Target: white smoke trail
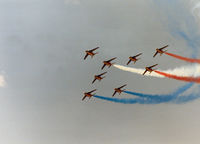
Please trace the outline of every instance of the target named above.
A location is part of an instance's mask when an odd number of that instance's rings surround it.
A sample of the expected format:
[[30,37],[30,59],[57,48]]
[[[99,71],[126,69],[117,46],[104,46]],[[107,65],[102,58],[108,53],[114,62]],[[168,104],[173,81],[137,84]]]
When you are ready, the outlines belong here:
[[[136,68],[128,67],[120,65],[114,64],[113,66],[124,71],[126,71],[134,73],[141,75],[144,73],[145,69]],[[163,78],[165,77],[154,72],[151,73],[151,75],[148,71],[145,75],[146,76],[150,76]]]
[[[184,66],[177,68],[165,70],[157,70],[160,71],[171,74],[179,76],[183,76],[186,77],[191,76],[196,77],[200,76],[200,64],[192,64],[194,65]],[[146,69],[135,68],[123,66],[115,64],[114,63],[114,67],[115,67],[124,71],[126,71],[142,75],[145,70]],[[146,76],[151,76],[156,77],[163,78],[165,77],[154,72],[151,73],[151,75],[148,71],[145,75]]]

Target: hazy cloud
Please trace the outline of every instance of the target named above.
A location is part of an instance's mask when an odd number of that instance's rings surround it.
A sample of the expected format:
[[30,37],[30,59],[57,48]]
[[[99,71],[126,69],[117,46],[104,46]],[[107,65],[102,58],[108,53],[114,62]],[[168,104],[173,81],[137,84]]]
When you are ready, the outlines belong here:
[[0,87],[4,87],[6,84],[5,79],[3,75],[0,75]]

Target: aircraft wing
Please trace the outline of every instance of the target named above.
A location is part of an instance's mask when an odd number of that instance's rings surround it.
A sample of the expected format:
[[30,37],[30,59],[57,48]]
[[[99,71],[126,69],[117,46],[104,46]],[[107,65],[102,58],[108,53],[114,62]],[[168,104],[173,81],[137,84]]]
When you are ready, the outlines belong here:
[[93,90],[87,93],[91,93],[97,90],[96,88],[95,90]]
[[95,48],[89,51],[92,52],[98,49],[100,47],[97,47]]
[[104,64],[101,69],[102,69],[107,65]]
[[84,58],[84,61],[88,56],[88,54],[86,54]]
[[137,57],[143,54],[141,53],[138,54],[133,57]]
[[143,74],[144,75],[147,71],[146,69]]
[[96,78],[94,78],[94,81],[93,79],[92,84],[96,81]]
[[151,66],[148,68],[152,68],[158,65],[159,64],[156,64]]
[[131,62],[131,58],[127,63],[127,65]]
[[155,57],[158,53],[158,52],[157,50],[153,57]]
[[101,76],[107,73],[108,72],[105,72],[99,75],[100,76]]
[[120,87],[118,88],[120,89],[126,86],[128,84],[126,84]]
[[88,96],[84,96],[82,99],[82,102],[86,97]]
[[159,49],[162,50],[168,47],[170,45],[167,45],[165,46]]
[[113,58],[107,61],[110,62],[117,58],[116,56],[115,58]]
[[115,91],[112,96],[113,97],[116,93],[116,91]]

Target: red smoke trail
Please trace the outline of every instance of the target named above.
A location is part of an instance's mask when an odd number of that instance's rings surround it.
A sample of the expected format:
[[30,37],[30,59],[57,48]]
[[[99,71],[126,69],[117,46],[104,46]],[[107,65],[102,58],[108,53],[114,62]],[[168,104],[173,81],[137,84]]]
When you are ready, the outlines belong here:
[[176,58],[182,60],[193,63],[200,63],[200,59],[196,59],[188,58],[177,55],[171,53],[165,52],[164,53],[168,55]]
[[179,76],[170,74],[163,72],[159,72],[161,71],[154,70],[154,72],[155,72],[166,77],[178,80],[190,82],[200,83],[200,77],[193,77]]

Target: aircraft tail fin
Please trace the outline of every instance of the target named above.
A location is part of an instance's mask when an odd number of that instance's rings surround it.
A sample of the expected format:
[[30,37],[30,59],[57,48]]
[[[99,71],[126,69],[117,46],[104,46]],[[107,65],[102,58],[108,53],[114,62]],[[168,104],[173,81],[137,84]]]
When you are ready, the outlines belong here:
[[137,58],[135,62],[134,60],[134,64],[140,59],[142,58]]

